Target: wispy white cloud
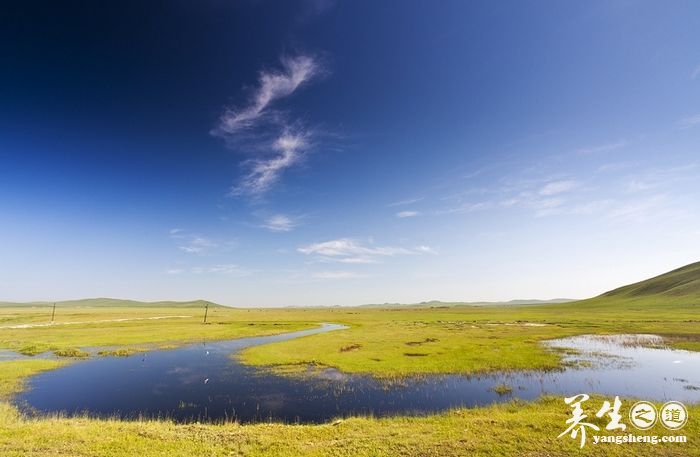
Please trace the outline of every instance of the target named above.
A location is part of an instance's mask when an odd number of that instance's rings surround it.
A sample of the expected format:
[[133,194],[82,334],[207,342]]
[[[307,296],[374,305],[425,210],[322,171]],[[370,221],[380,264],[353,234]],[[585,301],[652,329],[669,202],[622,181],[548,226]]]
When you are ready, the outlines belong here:
[[397,213],[396,212],[396,217],[401,218],[406,218],[418,216],[420,213],[416,211],[401,211]]
[[348,238],[342,238],[340,239],[332,240],[308,245],[298,248],[298,252],[308,255],[312,255],[323,261],[330,261],[351,264],[359,264],[378,263],[381,258],[392,257],[402,255],[420,254],[425,253],[426,246],[422,246],[421,249],[409,249],[400,247],[365,245],[356,240]]
[[593,200],[576,204],[570,209],[569,213],[575,215],[591,215],[599,213],[603,213],[613,206],[616,202],[611,199],[600,199],[596,200]]
[[492,201],[480,201],[476,202],[465,202],[453,207],[436,211],[436,214],[449,214],[468,213],[490,209],[497,205]]
[[211,133],[218,136],[228,137],[239,132],[256,126],[265,116],[269,107],[275,100],[286,97],[292,94],[304,83],[308,81],[319,72],[319,66],[312,56],[304,55],[281,58],[282,66],[282,71],[278,72],[270,71],[262,71],[259,76],[258,86],[253,95],[249,105],[242,108],[227,108],[219,119],[219,124]]
[[241,164],[248,170],[236,185],[232,186],[229,195],[258,197],[270,190],[285,170],[301,162],[311,145],[311,130],[303,126],[298,122],[289,122],[283,112],[275,110],[273,106],[275,101],[290,96],[306,83],[323,72],[318,60],[308,54],[281,58],[282,68],[277,71],[262,71],[259,76],[258,83],[248,104],[242,107],[230,107],[225,110],[211,134],[223,138],[229,146],[244,152],[253,153],[257,156]]
[[559,176],[551,176],[542,178],[530,179],[519,178],[515,179],[503,178],[499,185],[495,186],[486,193],[488,198],[475,201],[466,201],[452,207],[437,211],[436,214],[461,214],[482,211],[514,208],[532,210],[538,218],[563,212],[565,204],[570,200],[575,200],[580,192],[576,192],[582,187],[582,183],[577,180]]
[[190,239],[186,244],[178,246],[179,249],[185,252],[189,253],[200,254],[208,250],[218,247],[218,244],[208,239],[203,237],[195,236]]
[[560,207],[581,192],[576,192],[583,184],[577,180],[560,176],[546,176],[541,178],[516,180],[503,187],[502,192],[509,196],[500,202],[500,207],[519,207],[534,210],[537,216],[550,215],[560,211]]
[[439,253],[432,248],[428,246],[422,245],[415,247],[415,251],[421,253],[437,255]]
[[[467,215],[474,212],[510,213],[514,218],[529,213],[532,217],[575,216],[590,216],[609,221],[630,220],[654,217],[653,212],[679,218],[690,213],[687,208],[692,199],[693,183],[697,180],[700,162],[688,163],[679,163],[662,168],[653,168],[650,161],[641,156],[628,159],[626,154],[615,160],[596,160],[598,167],[590,170],[591,161],[579,170],[571,168],[581,165],[580,158],[570,162],[555,161],[537,166],[521,166],[500,177],[491,177],[483,192],[457,193],[443,199],[450,202],[450,206],[430,212],[437,215],[462,214]],[[621,141],[592,148],[588,151],[600,151],[623,147],[626,143]],[[665,163],[674,163],[672,154]],[[664,194],[665,198],[653,197]]]
[[622,139],[617,141],[603,144],[586,147],[578,149],[576,152],[580,154],[593,154],[597,153],[608,152],[619,149],[623,148],[629,144],[628,140]]
[[349,271],[322,271],[320,272],[316,272],[312,274],[312,277],[316,279],[333,280],[353,279],[367,277],[361,274]]
[[169,231],[169,237],[173,240],[180,251],[190,254],[203,255],[207,255],[217,253],[228,250],[234,247],[236,243],[232,240],[228,241],[218,241],[196,233],[192,233],[183,229],[176,228]]
[[659,182],[647,180],[637,179],[632,179],[628,181],[625,187],[628,192],[639,192],[654,189],[659,186]]
[[258,159],[251,162],[252,166],[249,172],[238,185],[234,186],[231,190],[231,194],[236,196],[243,195],[258,196],[268,191],[272,185],[276,183],[284,170],[295,165],[301,161],[308,144],[304,134],[286,132],[273,143],[272,149],[279,154],[274,157],[266,159]]
[[696,114],[696,115],[689,116],[684,118],[679,121],[679,126],[684,129],[694,127],[700,125],[700,114]]
[[218,275],[230,277],[245,277],[254,273],[254,270],[246,269],[234,264],[216,264],[218,265],[204,266],[197,266],[189,268],[185,268],[179,267],[166,270],[166,273],[170,275],[183,275],[187,274],[200,275]]
[[182,229],[174,228],[169,231],[171,239],[176,241],[178,249],[184,252],[192,254],[202,254],[219,247],[219,244],[208,238],[195,234],[191,234]]
[[425,197],[418,197],[414,198],[406,199],[394,202],[387,205],[388,207],[403,206],[419,202],[425,199],[423,198]]
[[217,265],[202,267],[193,267],[191,270],[192,273],[200,275],[207,274],[214,274],[226,276],[231,277],[245,277],[251,275],[252,271],[241,267],[237,265],[233,264],[221,264]]
[[621,196],[617,198],[606,198],[580,203],[570,208],[566,209],[565,213],[569,214],[587,216],[599,215],[613,222],[643,222],[653,218],[668,219],[678,217],[683,211],[665,194],[653,194],[639,197],[626,198]]
[[646,170],[645,172],[636,174],[628,177],[624,188],[630,193],[641,192],[664,187],[663,188],[669,189],[676,184],[686,181],[696,180],[698,165],[694,163],[672,167]]
[[550,215],[559,214],[563,211],[562,207],[566,202],[566,200],[562,198],[546,198],[544,199],[535,199],[528,202],[529,207],[535,210],[535,216],[538,217],[548,216]]
[[293,219],[283,214],[277,214],[277,215],[270,216],[262,226],[262,227],[266,228],[271,231],[276,232],[288,232],[292,230],[297,226],[297,222]]
[[610,162],[612,163],[607,163],[599,166],[597,170],[599,173],[603,173],[614,172],[624,170],[635,166],[635,164],[630,162]]
[[546,184],[539,190],[539,194],[543,196],[549,196],[564,193],[569,191],[573,189],[578,186],[577,182],[573,180],[561,180],[559,181],[553,181]]
[[693,71],[691,74],[691,79],[696,79],[699,75],[700,77],[700,65],[698,65]]
[[658,217],[661,212],[667,210],[667,204],[666,206],[667,196],[661,195],[654,195],[648,198],[618,203],[608,211],[607,215],[610,219],[618,221],[633,221],[640,222],[648,219],[651,217]]

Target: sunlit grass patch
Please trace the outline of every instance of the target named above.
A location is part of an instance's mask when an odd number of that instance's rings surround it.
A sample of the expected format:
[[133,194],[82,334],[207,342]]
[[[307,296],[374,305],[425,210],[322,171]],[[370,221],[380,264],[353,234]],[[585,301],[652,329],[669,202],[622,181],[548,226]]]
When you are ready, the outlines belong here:
[[77,348],[63,348],[52,351],[56,356],[60,357],[75,358],[86,358],[90,356],[88,352],[81,350]]
[[[59,415],[27,419],[18,414],[15,408],[5,403],[0,403],[0,448],[3,456],[37,457],[46,455],[106,457],[128,455],[147,457],[165,456],[190,457],[242,455],[254,457],[341,456],[478,456],[482,457],[509,456],[536,456],[561,457],[573,455],[593,455],[619,457],[632,455],[659,456],[685,456],[700,455],[700,442],[692,438],[700,435],[700,421],[691,421],[679,432],[670,432],[658,424],[646,433],[653,435],[687,435],[688,443],[617,445],[594,445],[590,435],[584,448],[580,449],[580,441],[567,435],[557,438],[568,426],[566,422],[571,416],[571,408],[559,397],[545,397],[533,402],[514,400],[506,403],[473,409],[458,409],[439,414],[423,416],[378,418],[368,417],[348,417],[318,425],[255,424],[241,425],[235,423],[178,425],[168,421],[148,420],[124,421],[83,417],[66,418]],[[630,430],[609,432],[604,429],[608,419],[590,414],[589,421],[601,429],[600,435],[626,435]],[[700,405],[689,405],[689,416],[700,416]],[[605,399],[596,395],[588,401],[591,407],[597,406]],[[634,401],[623,400],[624,407],[628,408]]]

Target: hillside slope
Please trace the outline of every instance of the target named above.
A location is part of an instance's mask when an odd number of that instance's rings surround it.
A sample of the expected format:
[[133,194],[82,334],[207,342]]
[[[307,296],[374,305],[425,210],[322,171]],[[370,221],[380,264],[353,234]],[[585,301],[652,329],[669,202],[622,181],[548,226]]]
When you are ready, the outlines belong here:
[[[131,300],[126,300],[107,298],[92,298],[87,299],[60,301],[56,302],[56,307],[164,307],[171,308],[175,307],[186,308],[199,308],[207,305],[210,307],[222,307],[222,305],[204,300],[184,301],[168,301],[146,302]],[[26,303],[4,302],[0,302],[0,306],[52,306],[54,302],[30,302]]]
[[700,262],[696,262],[652,278],[618,288],[603,294],[599,297],[631,298],[653,296],[679,297],[694,296],[700,296]]

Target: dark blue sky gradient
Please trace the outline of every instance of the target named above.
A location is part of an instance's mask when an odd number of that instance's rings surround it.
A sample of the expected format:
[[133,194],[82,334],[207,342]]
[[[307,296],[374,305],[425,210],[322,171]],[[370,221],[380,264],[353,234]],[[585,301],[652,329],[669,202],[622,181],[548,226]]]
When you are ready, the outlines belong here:
[[[612,286],[697,259],[700,253],[684,248],[696,241],[697,197],[700,77],[700,6],[697,2],[451,1],[209,1],[5,2],[0,8],[0,232],[0,272],[12,286],[0,287],[0,299],[28,300],[107,295],[146,299],[203,297],[231,304],[323,304],[432,299],[470,300],[592,295]],[[270,156],[270,148],[247,140],[225,141],[211,134],[226,107],[246,107],[259,86],[259,74],[280,72],[280,58],[311,55],[321,72],[270,106],[294,129],[309,132],[311,148],[263,194],[252,197],[229,195],[248,173],[253,160]],[[375,253],[346,259],[307,248],[340,239]],[[277,215],[288,219],[289,225],[269,227]],[[644,257],[635,243],[653,246]],[[265,125],[265,139],[279,133]]]

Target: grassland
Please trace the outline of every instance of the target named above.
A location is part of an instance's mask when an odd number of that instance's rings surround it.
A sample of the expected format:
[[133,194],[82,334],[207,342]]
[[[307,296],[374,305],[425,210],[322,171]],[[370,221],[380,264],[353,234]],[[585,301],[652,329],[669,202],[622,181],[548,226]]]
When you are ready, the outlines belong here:
[[[334,366],[348,372],[368,372],[384,378],[412,373],[463,372],[557,367],[559,356],[540,347],[538,340],[583,333],[661,333],[674,338],[674,345],[696,347],[700,330],[697,306],[690,302],[663,303],[619,300],[613,306],[609,300],[575,304],[502,307],[441,306],[433,308],[298,309],[260,310],[210,309],[209,324],[202,324],[202,309],[64,308],[53,326],[0,329],[0,344],[5,347],[81,348],[87,346],[113,346],[129,352],[139,347],[178,345],[186,342],[274,333],[312,326],[317,322],[342,322],[351,329],[252,348],[243,354],[244,361],[271,365],[284,370],[312,364]],[[620,456],[643,450],[649,456],[700,456],[699,421],[693,419],[683,431],[691,440],[686,444],[637,445],[588,444],[582,451],[571,437],[556,438],[565,428],[571,409],[559,398],[545,398],[531,403],[516,402],[473,409],[463,409],[425,417],[351,418],[334,425],[232,424],[200,424],[178,425],[165,421],[128,422],[85,418],[23,418],[10,403],[0,401],[0,456],[64,456],[224,456],[235,455],[258,456],[418,456],[604,455]],[[71,360],[28,360],[0,363],[0,394],[6,397],[22,388],[22,380],[33,373],[56,367]],[[24,309],[7,308],[0,311],[3,324],[29,321],[39,323],[46,321],[46,310],[33,310],[27,319]],[[185,318],[116,321],[177,314],[193,316]],[[690,417],[700,417],[700,405],[691,405]],[[648,434],[672,434],[659,427]]]
[[[700,294],[694,289],[700,269],[693,265],[690,274],[683,269],[591,299],[572,303],[517,306],[468,306],[436,303],[406,307],[319,308],[315,309],[233,309],[209,306],[208,324],[204,326],[202,302],[177,307],[147,306],[116,306],[111,302],[58,306],[54,324],[48,325],[52,308],[45,304],[0,306],[0,347],[32,353],[48,350],[74,357],[87,347],[124,355],[154,347],[171,347],[186,343],[277,333],[311,327],[322,321],[348,324],[349,329],[251,348],[239,355],[246,362],[292,373],[309,365],[331,366],[347,372],[370,373],[379,377],[396,377],[418,373],[473,373],[503,370],[558,368],[561,358],[541,345],[542,340],[580,334],[659,333],[674,347],[700,351]],[[303,455],[373,456],[458,455],[508,456],[621,455],[700,456],[700,405],[690,405],[691,420],[682,432],[690,438],[686,444],[588,445],[580,451],[577,440],[555,437],[563,431],[571,409],[559,398],[544,398],[530,403],[517,402],[472,409],[462,409],[425,417],[353,418],[325,425],[240,424],[202,424],[176,425],[166,421],[123,422],[116,420],[53,417],[36,419],[23,418],[7,399],[22,388],[22,380],[34,373],[70,363],[70,359],[52,360],[0,361],[0,367],[0,411],[0,456],[70,455],[101,456],[140,455],[144,456]],[[658,426],[645,434],[665,435],[674,434]],[[594,423],[602,421],[590,416]]]
[[[688,438],[688,443],[658,444],[641,443],[621,445],[593,443],[591,437],[584,449],[579,449],[580,441],[567,435],[557,438],[566,428],[566,421],[571,416],[569,407],[560,399],[551,397],[528,403],[514,402],[482,408],[453,410],[447,413],[425,417],[369,418],[353,418],[324,425],[300,425],[262,424],[241,426],[236,424],[210,425],[199,424],[179,425],[163,421],[128,422],[82,418],[64,418],[24,419],[10,405],[0,403],[0,455],[8,457],[42,456],[49,455],[110,457],[117,456],[277,456],[281,457],[302,456],[527,456],[687,456],[700,455],[700,421],[690,421],[682,431]],[[679,435],[657,426],[644,434],[655,435]],[[591,422],[603,429],[607,422],[592,415]],[[689,410],[690,417],[700,417],[700,407],[692,406]],[[601,432],[600,435],[626,435],[634,430],[622,432]],[[597,398],[588,401],[601,404]]]
[[392,377],[415,373],[469,373],[532,368],[546,370],[559,366],[559,356],[541,347],[541,340],[581,334],[650,333],[660,334],[671,347],[700,351],[700,263],[695,263],[656,277],[609,292],[593,299],[557,304],[518,306],[462,306],[458,304],[443,304],[424,307],[381,307],[346,310],[344,315],[337,315],[334,321],[348,324],[351,329],[337,334],[320,334],[303,339],[250,348],[239,355],[245,363],[272,366],[284,371],[313,364],[334,367],[346,372],[369,373],[381,377]]
[[58,308],[54,325],[49,325],[52,309],[43,307],[8,307],[0,309],[0,347],[28,354],[51,351],[61,355],[80,355],[83,348],[94,348],[127,354],[156,347],[173,347],[185,343],[271,334],[311,327],[320,322],[336,322],[348,325],[350,329],[252,348],[239,355],[244,362],[259,365],[274,366],[286,370],[311,364],[335,367],[344,371],[370,373],[384,378],[416,373],[468,373],[520,369],[554,369],[560,364],[558,355],[540,346],[542,340],[584,333],[656,333],[664,335],[673,347],[700,350],[700,307],[696,302],[604,297],[587,301],[554,305],[504,306],[493,307],[447,306],[396,308],[245,309],[209,308],[207,325],[202,324],[204,310],[200,308],[140,308],[84,307]]
[[10,349],[29,355],[48,351],[67,355],[76,354],[80,348],[95,347],[127,352],[178,346],[186,343],[274,334],[312,327],[316,323],[306,320],[302,314],[290,318],[278,320],[272,313],[252,310],[234,310],[224,307],[210,306],[207,312],[207,325],[203,325],[205,309],[199,306],[164,308],[154,306],[142,307],[85,306],[57,307],[54,322],[51,322],[52,306],[14,306],[0,307],[0,348]]
[[559,366],[559,356],[540,345],[541,340],[580,334],[653,333],[664,335],[671,346],[693,350],[700,350],[700,306],[695,302],[664,303],[651,299],[628,299],[606,298],[568,304],[507,307],[448,306],[428,308],[367,308],[360,310],[307,311],[307,316],[347,324],[350,330],[310,336],[306,338],[247,349],[239,356],[245,363],[273,366],[286,371],[311,364],[334,367],[346,372],[369,373],[381,377],[392,377],[415,373],[468,373],[522,369],[553,369]]

